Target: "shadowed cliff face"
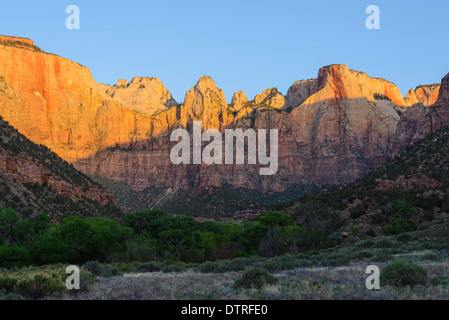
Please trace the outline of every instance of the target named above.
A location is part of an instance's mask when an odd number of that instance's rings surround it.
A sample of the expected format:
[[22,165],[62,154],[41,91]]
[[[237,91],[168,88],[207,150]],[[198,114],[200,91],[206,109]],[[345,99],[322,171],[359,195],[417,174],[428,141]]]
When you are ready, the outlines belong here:
[[442,80],[441,86],[438,86],[438,97],[436,101],[433,105],[426,107],[421,104],[416,105],[408,109],[402,116],[398,125],[393,147],[393,151],[396,152],[400,149],[417,141],[423,138],[428,134],[447,127],[449,126],[449,73]]
[[[147,114],[137,112],[147,104],[153,105],[154,95],[147,96],[148,78],[135,78],[133,90],[142,90],[135,96],[128,91],[130,84],[122,81],[114,87],[99,85],[94,81],[88,69],[66,59],[53,55],[22,48],[0,45],[0,84],[4,89],[0,91],[0,112],[3,117],[33,141],[46,145],[86,174],[96,174],[128,184],[136,190],[143,190],[149,187],[160,187],[189,189],[228,184],[236,188],[241,187],[263,191],[281,191],[305,178],[316,183],[339,183],[352,181],[368,173],[390,157],[393,138],[400,117],[397,110],[406,104],[397,87],[387,80],[371,78],[363,73],[350,70],[345,65],[332,65],[319,70],[317,79],[295,83],[284,98],[276,89],[266,90],[250,102],[242,91],[235,94],[230,107],[227,103],[224,94],[210,77],[203,77],[187,92],[183,105],[172,104],[171,96],[161,83],[151,89],[161,95],[161,102]],[[191,128],[192,121],[201,121],[204,129],[214,128],[223,131],[227,128],[279,129],[279,171],[274,176],[259,176],[259,165],[173,165],[170,160],[170,150],[176,143],[170,141],[170,133],[177,128]],[[114,95],[121,95],[120,99],[114,99]]]

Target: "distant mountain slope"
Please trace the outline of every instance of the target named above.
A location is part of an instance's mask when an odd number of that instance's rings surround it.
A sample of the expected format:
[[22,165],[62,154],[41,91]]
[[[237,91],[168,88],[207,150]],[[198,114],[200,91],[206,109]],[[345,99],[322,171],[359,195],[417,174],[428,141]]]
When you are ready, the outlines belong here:
[[[369,174],[358,182],[368,186],[373,183],[378,187],[387,189],[392,188],[411,189],[415,187],[424,188],[432,188],[449,183],[449,128],[445,128],[428,135],[422,140],[404,148],[392,159],[375,171]],[[387,182],[397,182],[390,184]]]
[[51,219],[58,220],[62,217],[70,215],[89,216],[105,216],[110,217],[119,216],[120,212],[114,204],[112,195],[98,184],[50,151],[47,147],[33,143],[6,122],[0,116],[0,209],[13,208],[19,213],[26,216],[41,212],[47,213]]
[[410,146],[401,149],[394,159],[388,161],[380,167],[363,178],[353,183],[341,186],[332,186],[324,188],[317,194],[303,197],[286,205],[278,206],[278,209],[284,210],[297,216],[300,221],[318,212],[326,212],[335,214],[341,218],[344,226],[332,231],[341,234],[355,230],[362,236],[372,236],[384,233],[386,228],[398,233],[416,230],[421,224],[445,217],[449,214],[449,127],[432,133]]
[[271,192],[266,194],[262,194],[256,190],[245,189],[245,188],[236,189],[227,184],[220,187],[207,187],[201,190],[179,190],[168,188],[161,189],[161,188],[150,187],[138,192],[131,189],[128,185],[110,180],[100,176],[92,176],[92,179],[105,187],[113,194],[116,205],[120,208],[123,213],[130,213],[146,209],[162,209],[174,215],[183,215],[192,216],[198,218],[212,219],[218,221],[249,219],[265,213],[271,210],[280,203],[284,203],[303,195],[315,193],[318,189],[318,185],[305,181],[299,182],[281,193]]

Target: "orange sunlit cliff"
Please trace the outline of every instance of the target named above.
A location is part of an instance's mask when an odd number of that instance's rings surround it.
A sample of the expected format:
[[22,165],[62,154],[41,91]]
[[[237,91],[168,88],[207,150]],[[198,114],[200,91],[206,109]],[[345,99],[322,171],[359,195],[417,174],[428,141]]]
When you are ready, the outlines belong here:
[[[431,106],[443,89],[421,87],[404,99],[396,85],[383,79],[372,78],[364,73],[351,70],[346,65],[333,65],[321,68],[316,79],[295,82],[284,97],[275,87],[265,90],[250,101],[243,91],[235,93],[229,106],[223,92],[210,77],[203,77],[188,91],[182,104],[176,102],[160,80],[156,78],[135,78],[130,81],[122,80],[113,86],[95,83],[89,69],[67,59],[26,47],[10,45],[0,42],[0,114],[12,125],[34,142],[45,145],[86,174],[96,174],[128,184],[136,190],[142,190],[150,186],[184,188],[222,185],[228,183],[237,188],[244,187],[261,190],[281,191],[303,178],[318,183],[339,183],[353,181],[379,166],[394,153],[393,145],[402,146],[412,140],[405,137],[398,139],[397,127],[403,112],[409,116],[417,108],[406,109],[417,101],[427,106]],[[273,176],[261,177],[256,172],[258,168],[249,166],[176,166],[171,164],[169,135],[175,127],[188,127],[192,120],[201,120],[204,128],[231,128],[279,129],[279,172]],[[402,120],[404,128],[404,136],[409,137],[416,130]],[[419,114],[432,111],[420,109]],[[441,102],[442,108],[446,108],[445,102]]]

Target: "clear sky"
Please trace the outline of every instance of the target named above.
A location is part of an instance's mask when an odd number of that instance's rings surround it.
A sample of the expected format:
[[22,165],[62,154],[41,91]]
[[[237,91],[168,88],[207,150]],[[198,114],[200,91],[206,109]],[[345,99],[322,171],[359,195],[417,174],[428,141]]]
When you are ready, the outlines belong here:
[[[182,102],[186,91],[195,85],[201,75],[210,75],[224,92],[229,102],[235,91],[244,90],[250,99],[266,88],[276,87],[285,94],[293,81],[317,77],[319,67],[339,62],[374,77],[381,77],[396,83],[404,94],[412,87],[422,84],[437,83],[449,70],[449,0],[412,1],[356,0],[291,0],[254,0],[158,1],[52,0],[2,1],[0,12],[0,34],[30,37],[44,50],[70,59],[89,67],[97,82],[113,84],[120,78],[130,79],[134,76],[146,76],[159,77],[177,101]],[[81,13],[81,30],[68,30],[65,26],[67,5],[78,5]],[[381,30],[369,30],[365,27],[366,7],[373,4],[380,8]]]

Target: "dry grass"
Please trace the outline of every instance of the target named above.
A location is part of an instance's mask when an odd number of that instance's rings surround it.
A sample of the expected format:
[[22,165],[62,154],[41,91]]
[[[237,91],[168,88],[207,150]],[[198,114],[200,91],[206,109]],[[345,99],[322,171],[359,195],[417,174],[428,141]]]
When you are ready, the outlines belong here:
[[[379,290],[370,291],[365,288],[365,269],[367,265],[360,263],[342,267],[307,268],[285,271],[275,274],[279,281],[276,285],[267,286],[259,290],[234,290],[233,285],[234,281],[240,277],[242,273],[232,272],[217,274],[206,274],[190,271],[176,274],[154,273],[128,274],[122,277],[115,277],[102,279],[89,291],[78,296],[79,299],[98,300],[124,299],[137,300],[166,300],[215,299],[226,300],[230,299],[243,300],[265,299],[272,300],[281,300],[292,299],[297,300],[382,299],[449,299],[449,285],[408,287],[399,289],[391,287],[384,287]],[[420,264],[427,269],[431,278],[435,276],[449,278],[449,262],[424,262]],[[378,264],[381,268],[386,264]]]

